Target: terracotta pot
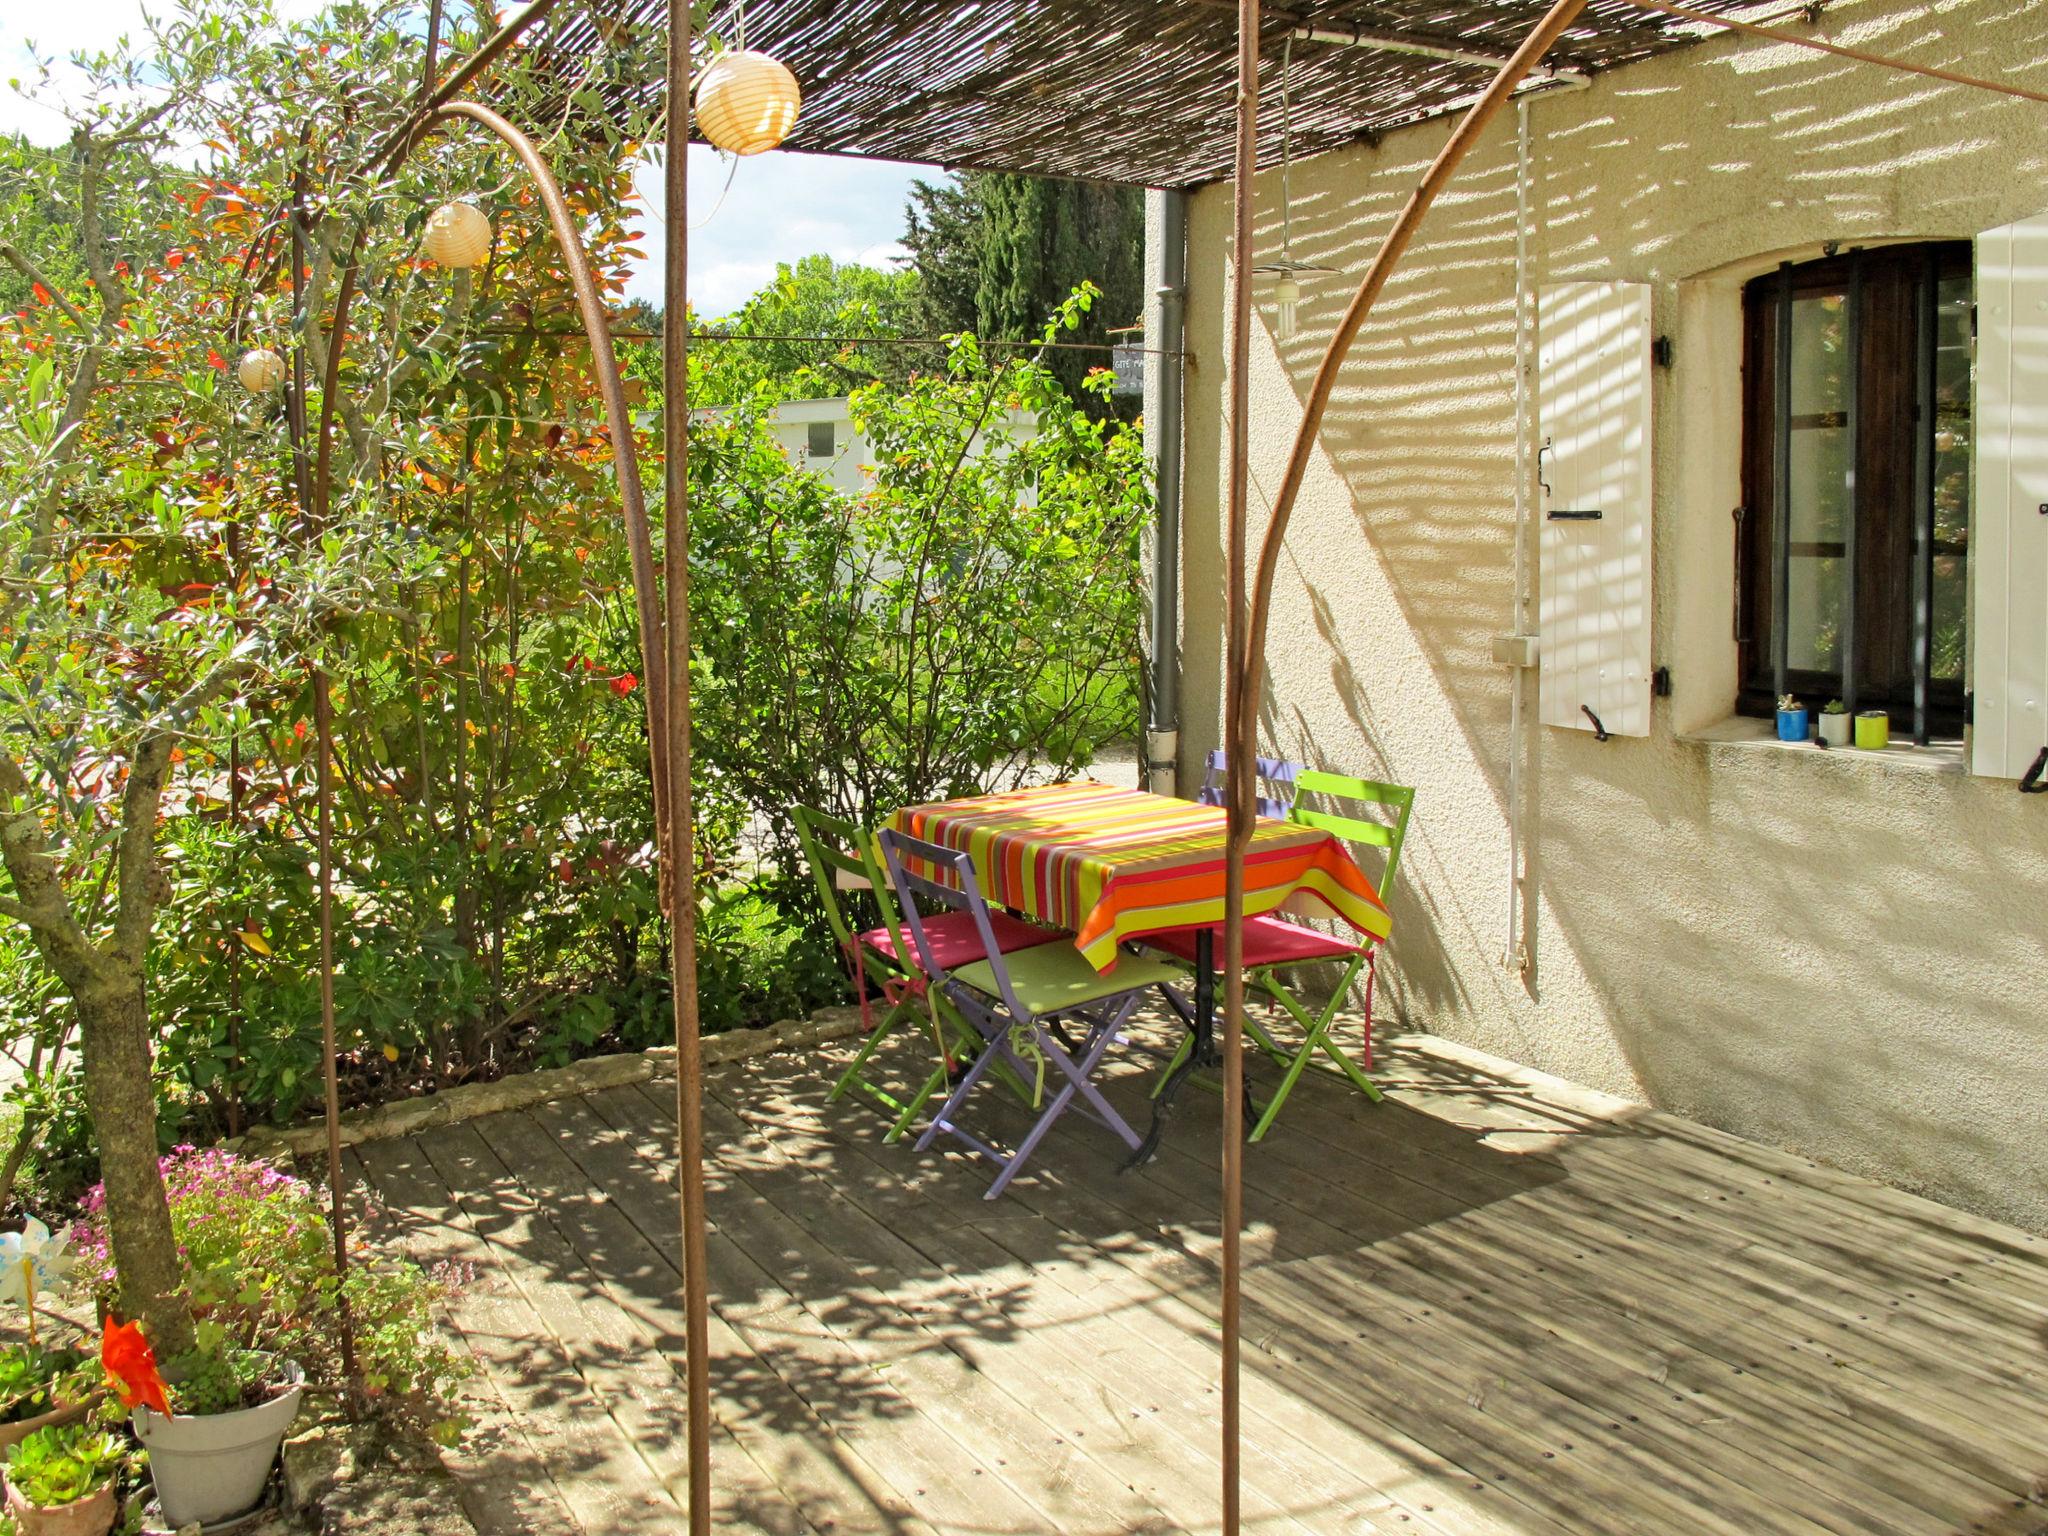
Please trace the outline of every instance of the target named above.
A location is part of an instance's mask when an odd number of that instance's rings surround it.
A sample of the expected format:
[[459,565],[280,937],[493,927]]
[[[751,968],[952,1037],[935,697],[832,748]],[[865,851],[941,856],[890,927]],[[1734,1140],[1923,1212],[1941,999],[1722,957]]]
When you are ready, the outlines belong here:
[[291,1389],[254,1407],[211,1415],[166,1417],[139,1405],[131,1418],[137,1436],[149,1453],[151,1474],[165,1522],[178,1529],[194,1523],[208,1526],[246,1513],[260,1503],[283,1440],[299,1410],[301,1373],[296,1363],[281,1362],[272,1379]]
[[0,1425],[0,1457],[4,1457],[5,1451],[36,1431],[46,1427],[67,1425],[80,1421],[87,1415],[96,1399],[88,1399],[79,1403],[58,1406],[36,1416]]
[[44,1508],[27,1504],[9,1479],[7,1483],[7,1505],[21,1536],[106,1536],[113,1526],[118,1510],[114,1487],[109,1483],[86,1498],[64,1505]]

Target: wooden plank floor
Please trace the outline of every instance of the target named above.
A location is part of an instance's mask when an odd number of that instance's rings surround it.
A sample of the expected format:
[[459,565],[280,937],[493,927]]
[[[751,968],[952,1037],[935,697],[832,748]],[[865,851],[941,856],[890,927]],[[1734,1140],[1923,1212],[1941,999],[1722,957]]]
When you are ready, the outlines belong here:
[[[1247,1164],[1245,1511],[1249,1531],[1477,1536],[2048,1533],[2048,1242],[1774,1151],[1424,1039],[1383,1060],[1384,1105],[1312,1076]],[[883,1146],[881,1118],[856,1102],[824,1103],[840,1050],[719,1068],[707,1103],[718,1529],[732,1532],[956,1535],[1203,1532],[1217,1527],[1216,1098],[1190,1092],[1155,1163],[1124,1176],[1106,1132],[1072,1118],[1001,1202],[983,1201],[988,1172],[963,1155]],[[686,1494],[671,1089],[625,1089],[366,1148],[356,1166],[422,1256],[474,1266],[452,1316],[479,1368],[470,1393],[478,1425],[458,1465],[485,1534],[670,1532]],[[1136,1121],[1150,1065],[1135,1054],[1115,1071],[1110,1097]]]

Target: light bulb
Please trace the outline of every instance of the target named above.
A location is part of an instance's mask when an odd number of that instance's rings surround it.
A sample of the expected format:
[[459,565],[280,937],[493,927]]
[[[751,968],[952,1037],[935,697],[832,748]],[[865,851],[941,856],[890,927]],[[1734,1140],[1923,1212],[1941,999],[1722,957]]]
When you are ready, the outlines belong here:
[[1284,341],[1292,338],[1296,332],[1297,307],[1300,297],[1300,286],[1291,275],[1283,275],[1275,286],[1274,292],[1277,308],[1275,332],[1277,339]]

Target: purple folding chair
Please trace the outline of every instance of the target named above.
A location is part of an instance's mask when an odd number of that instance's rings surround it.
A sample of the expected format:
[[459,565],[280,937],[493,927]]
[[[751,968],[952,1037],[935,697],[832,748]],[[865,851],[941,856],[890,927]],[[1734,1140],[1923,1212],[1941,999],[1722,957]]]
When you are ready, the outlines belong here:
[[[1297,791],[1297,780],[1303,769],[1301,764],[1283,758],[1258,756],[1254,758],[1254,777],[1260,788],[1270,792],[1259,794],[1256,800],[1256,814],[1277,820],[1284,820],[1290,816]],[[1205,778],[1196,795],[1199,803],[1218,806],[1225,805],[1225,776],[1227,768],[1227,752],[1218,748],[1208,753],[1205,763]]]
[[[985,1198],[998,1198],[1069,1107],[1109,1129],[1135,1151],[1142,1141],[1091,1081],[1102,1057],[1149,989],[1179,979],[1174,966],[1150,957],[1123,953],[1110,973],[1099,973],[1071,945],[1057,942],[1003,954],[968,855],[886,829],[878,838],[923,970],[984,1039],[983,1049],[915,1143],[925,1151],[941,1132],[961,1140],[1000,1169]],[[959,1125],[960,1109],[977,1084],[1000,1061],[1030,1085],[1038,1117],[1014,1151],[1006,1152]],[[932,907],[969,914],[981,939],[982,958],[964,964],[939,952],[921,914]],[[1064,1080],[1048,1101],[1043,1098],[1048,1065]]]

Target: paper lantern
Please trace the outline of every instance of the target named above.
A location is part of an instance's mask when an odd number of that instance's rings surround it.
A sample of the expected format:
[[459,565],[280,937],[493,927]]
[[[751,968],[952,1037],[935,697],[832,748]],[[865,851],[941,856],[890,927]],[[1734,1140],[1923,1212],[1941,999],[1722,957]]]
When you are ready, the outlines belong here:
[[1275,333],[1277,339],[1284,341],[1292,338],[1296,330],[1297,307],[1301,294],[1300,286],[1292,275],[1284,276],[1275,284],[1274,293],[1277,309]]
[[744,50],[722,54],[706,67],[695,90],[697,124],[710,144],[740,156],[753,155],[778,147],[795,127],[801,106],[800,90],[793,74],[776,59],[760,52]]
[[284,381],[286,370],[285,360],[275,351],[267,348],[255,348],[242,355],[237,366],[237,378],[242,387],[251,394],[266,394],[278,388]]
[[439,265],[456,268],[472,268],[484,265],[490,255],[492,232],[489,220],[474,204],[458,201],[442,205],[429,216],[422,241],[424,255]]

